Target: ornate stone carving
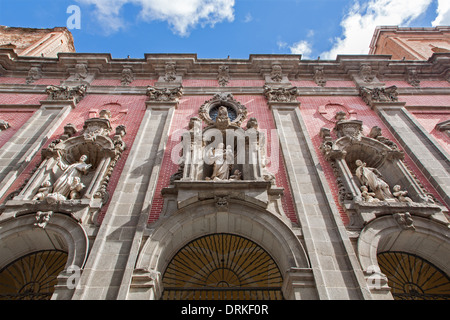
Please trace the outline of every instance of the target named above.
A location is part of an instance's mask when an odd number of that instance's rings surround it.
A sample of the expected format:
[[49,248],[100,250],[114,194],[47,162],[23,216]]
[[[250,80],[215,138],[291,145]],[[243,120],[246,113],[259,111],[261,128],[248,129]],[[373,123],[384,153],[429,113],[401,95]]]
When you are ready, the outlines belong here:
[[2,131],[8,129],[10,126],[8,122],[4,120],[1,120],[0,118],[0,131]]
[[415,230],[414,222],[410,213],[408,212],[404,212],[406,213],[394,213],[393,216],[395,220],[401,228],[406,229],[404,230],[411,229]]
[[274,63],[272,66],[272,70],[270,75],[270,79],[274,82],[281,82],[283,78],[282,69],[281,64],[277,63]]
[[365,83],[370,83],[374,81],[375,75],[373,71],[371,66],[368,64],[362,64],[360,68],[360,70],[359,74],[362,79]]
[[45,228],[49,222],[51,217],[53,214],[53,212],[51,211],[44,212],[40,211],[38,211],[35,216],[36,220],[35,224],[34,225],[40,228],[45,229]]
[[29,84],[31,84],[40,79],[41,79],[42,75],[41,68],[36,66],[35,67],[31,67],[28,73],[28,75],[26,79],[26,83]]
[[83,127],[84,131],[83,130],[83,135],[86,141],[89,140],[94,141],[99,136],[106,136],[110,134],[112,129],[111,125],[109,120],[111,116],[110,110],[101,110],[99,114],[100,118],[91,118],[86,120]]
[[397,86],[391,86],[389,87],[375,87],[377,88],[360,87],[360,95],[366,104],[372,107],[374,106],[374,103],[385,102],[383,103],[395,102],[399,101],[398,100]]
[[60,139],[63,140],[65,140],[72,137],[73,136],[77,133],[77,129],[76,128],[73,124],[69,123],[68,124],[64,126],[64,131],[63,135],[61,135]]
[[315,83],[319,86],[323,87],[325,86],[327,81],[326,80],[324,76],[324,74],[323,67],[321,66],[319,67],[315,67],[314,70],[314,74],[313,79]]
[[149,101],[163,102],[167,101],[168,102],[177,102],[180,97],[181,97],[183,93],[183,89],[182,86],[175,88],[157,88],[150,86],[147,89],[147,96],[149,96]]
[[229,201],[229,197],[227,196],[215,196],[215,203],[216,207],[220,210],[220,209],[224,209],[228,208]]
[[[224,125],[226,124],[234,126],[240,126],[247,117],[247,109],[242,104],[235,100],[231,93],[220,93],[214,95],[213,98],[207,101],[200,107],[199,112],[199,117],[209,125],[211,126],[215,126],[219,125],[221,129],[225,129],[228,127]],[[221,119],[218,124],[216,120],[219,116]],[[229,118],[229,122],[226,121],[225,115]]]
[[299,94],[297,87],[285,88],[272,88],[266,85],[264,87],[264,93],[269,102],[297,102],[297,98]]
[[229,69],[229,67],[225,65],[221,65],[220,67],[219,65],[219,71],[217,79],[220,86],[224,87],[227,86],[230,80]]
[[358,120],[347,120],[346,117],[346,113],[343,111],[341,111],[336,114],[335,118],[337,121],[334,129],[336,132],[338,137],[340,138],[346,136],[352,137],[353,138],[357,140],[360,140],[362,136],[362,121]]
[[134,74],[132,68],[130,67],[124,67],[121,77],[121,83],[123,86],[127,86],[133,82],[135,78],[134,79]]
[[87,90],[87,86],[83,84],[75,87],[61,86],[55,86],[51,85],[46,88],[46,92],[49,96],[48,99],[51,100],[72,100],[76,103],[78,103],[85,95]]
[[420,81],[417,70],[416,68],[411,68],[407,70],[407,77],[406,81],[411,85],[415,87],[419,87],[420,85]]
[[165,71],[164,80],[167,82],[172,82],[176,80],[177,79],[176,74],[176,63],[174,62],[167,62],[165,65]]
[[74,80],[78,81],[82,81],[86,79],[88,76],[88,67],[87,63],[79,63],[75,65],[75,67]]

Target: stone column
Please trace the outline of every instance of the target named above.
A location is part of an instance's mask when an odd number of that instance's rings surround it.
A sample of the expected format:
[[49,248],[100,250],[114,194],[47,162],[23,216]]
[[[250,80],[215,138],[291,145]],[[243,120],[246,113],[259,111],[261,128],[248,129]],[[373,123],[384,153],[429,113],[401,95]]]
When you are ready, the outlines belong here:
[[74,293],[74,299],[113,299],[126,299],[132,280],[135,265],[144,230],[147,224],[149,213],[157,182],[173,116],[179,100],[172,100],[163,102],[154,100],[147,102],[147,109],[141,123],[140,127],[105,216],[94,243],[89,257],[80,280],[80,288]]
[[[304,237],[305,246],[309,257],[315,282],[317,287],[318,299],[371,299],[363,274],[338,211],[334,202],[326,180],[320,169],[320,164],[314,150],[299,109],[300,103],[295,99],[268,100],[273,114],[279,137],[295,207]],[[302,297],[301,288],[296,288],[294,295]]]
[[399,104],[387,104],[377,103],[374,108],[382,120],[393,134],[400,144],[402,149],[407,153],[430,182],[442,198],[446,206],[450,207],[450,171],[448,170],[450,163],[450,159],[449,155],[439,144],[414,118],[405,107],[405,103]]
[[65,100],[55,100],[41,101],[41,106],[33,115],[0,150],[0,199],[4,196],[11,186],[41,149],[48,140],[55,132],[69,113],[75,107],[76,103],[73,98]]

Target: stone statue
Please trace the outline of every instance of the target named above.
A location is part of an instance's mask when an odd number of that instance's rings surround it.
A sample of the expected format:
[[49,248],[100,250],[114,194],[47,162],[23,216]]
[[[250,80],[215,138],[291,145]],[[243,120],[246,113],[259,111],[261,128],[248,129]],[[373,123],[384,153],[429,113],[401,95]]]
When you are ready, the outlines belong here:
[[34,196],[32,200],[42,200],[50,193],[52,188],[51,183],[49,180],[46,180],[41,186],[38,191],[38,193]]
[[375,197],[375,193],[371,192],[368,191],[368,187],[364,185],[360,187],[362,197],[365,202],[370,202],[368,203],[375,202],[380,202],[380,200],[379,199]]
[[219,143],[216,149],[211,149],[207,152],[206,157],[207,162],[214,165],[213,172],[212,176],[205,179],[207,180],[229,180],[230,165],[234,162],[234,153],[230,145],[225,149],[223,143]]
[[406,191],[402,191],[400,185],[395,185],[393,188],[393,195],[401,202],[406,202],[411,203],[413,202],[412,199],[406,196],[409,193]]
[[242,174],[239,170],[235,170],[233,174],[233,175],[230,176],[230,180],[236,181],[238,180],[242,180]]
[[82,175],[87,173],[92,164],[86,164],[87,156],[82,154],[79,161],[73,164],[69,165],[62,163],[61,158],[57,158],[57,164],[60,169],[63,170],[63,174],[58,178],[54,184],[53,193],[56,193],[70,199],[72,191],[77,190],[78,193],[84,185],[81,186],[80,178]]
[[375,197],[383,201],[390,199],[394,199],[390,191],[389,186],[382,178],[381,173],[377,169],[373,168],[367,167],[365,163],[360,160],[356,160],[357,169],[355,173],[359,180],[360,180],[361,184],[367,186],[371,191],[375,193]]

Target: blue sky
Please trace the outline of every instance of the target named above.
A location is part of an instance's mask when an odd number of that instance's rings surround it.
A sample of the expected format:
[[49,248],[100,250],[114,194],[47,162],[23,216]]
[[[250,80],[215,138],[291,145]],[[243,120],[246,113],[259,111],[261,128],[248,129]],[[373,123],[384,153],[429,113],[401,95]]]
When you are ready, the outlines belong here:
[[[80,29],[72,28],[77,52],[111,53],[114,58],[143,58],[145,53],[196,53],[199,58],[221,58],[248,59],[250,54],[302,54],[302,59],[335,59],[336,54],[367,54],[369,43],[376,25],[393,25],[417,27],[430,27],[438,25],[450,25],[450,1],[446,0],[38,0],[0,0],[0,25],[39,28],[52,28],[56,26],[68,26],[68,20],[80,17]],[[73,16],[74,12],[67,9],[72,5],[79,7],[80,16]]]

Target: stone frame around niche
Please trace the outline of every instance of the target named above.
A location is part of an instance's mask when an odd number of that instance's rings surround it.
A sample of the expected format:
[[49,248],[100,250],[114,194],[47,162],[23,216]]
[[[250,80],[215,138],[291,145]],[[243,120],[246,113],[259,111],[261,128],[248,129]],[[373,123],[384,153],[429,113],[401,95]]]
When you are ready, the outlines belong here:
[[[428,192],[403,161],[405,155],[396,144],[382,135],[382,130],[376,126],[372,128],[368,136],[363,135],[363,122],[359,120],[347,120],[345,114],[338,112],[333,132],[336,138],[333,138],[331,130],[327,128],[322,128],[320,134],[322,141],[320,148],[326,160],[330,162],[338,186],[338,201],[346,213],[349,219],[348,230],[360,231],[365,225],[379,216],[388,215],[416,215],[436,220],[444,224],[449,224],[440,205],[432,194]],[[356,175],[356,160],[363,162],[367,168],[375,169],[389,186],[392,196],[385,199],[379,199],[372,193],[374,200],[364,198],[361,188],[363,184]],[[392,191],[397,184],[401,190],[407,192],[408,199],[399,200]],[[370,193],[375,192],[368,187]]]

